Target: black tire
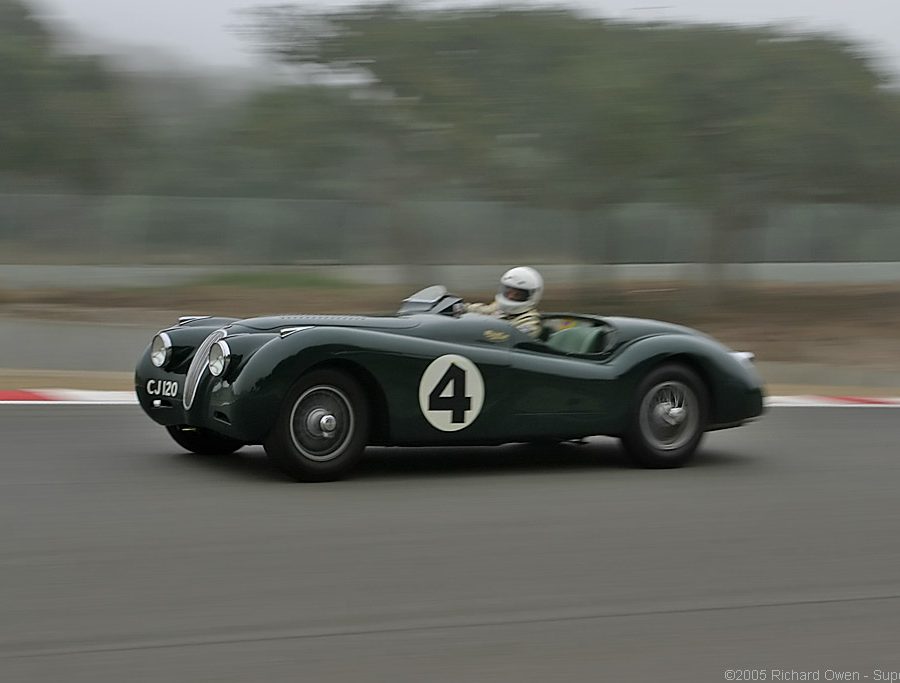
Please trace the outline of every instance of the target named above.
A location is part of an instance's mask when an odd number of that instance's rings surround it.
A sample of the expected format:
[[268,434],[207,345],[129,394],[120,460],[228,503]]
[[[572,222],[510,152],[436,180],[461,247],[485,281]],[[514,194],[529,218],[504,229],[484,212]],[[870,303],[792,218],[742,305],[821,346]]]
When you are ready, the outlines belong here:
[[243,442],[221,435],[206,429],[178,425],[180,426],[167,426],[166,429],[175,442],[188,451],[201,455],[225,455],[233,453],[245,445]]
[[639,384],[631,408],[627,429],[621,439],[627,453],[638,466],[657,469],[681,467],[693,457],[703,437],[708,420],[709,402],[707,389],[700,377],[688,367],[678,364],[668,364],[652,370]]
[[289,391],[282,404],[274,426],[264,445],[267,454],[274,465],[296,480],[310,482],[334,481],[343,477],[362,458],[369,433],[370,409],[365,393],[353,377],[339,370],[323,369],[306,374]]

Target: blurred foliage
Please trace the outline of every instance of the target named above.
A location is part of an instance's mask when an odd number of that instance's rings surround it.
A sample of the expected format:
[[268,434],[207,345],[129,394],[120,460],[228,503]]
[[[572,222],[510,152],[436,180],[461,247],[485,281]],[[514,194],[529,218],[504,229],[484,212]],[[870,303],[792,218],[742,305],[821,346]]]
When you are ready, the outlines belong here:
[[0,172],[60,179],[79,189],[95,190],[115,186],[129,166],[129,153],[137,142],[135,120],[120,83],[96,58],[61,54],[56,51],[53,37],[18,0],[0,0],[0,153]]
[[[786,203],[850,203],[897,202],[900,173],[900,99],[859,48],[835,37],[793,34],[776,28],[622,23],[586,17],[569,10],[501,7],[467,11],[386,4],[318,14],[293,6],[263,8],[255,14],[263,46],[279,61],[365,75],[359,90],[380,107],[391,106],[410,127],[406,140],[427,138],[440,155],[440,168],[453,170],[476,195],[546,207],[563,207],[583,213],[574,247],[582,253],[600,227],[595,209],[603,205],[665,201],[696,207],[711,217],[703,259],[713,264],[735,259],[736,231],[761,227],[768,207]],[[606,229],[608,258],[613,256],[615,230]]]
[[[274,58],[282,78],[222,97],[221,85],[178,74],[119,74],[100,58],[62,52],[56,36],[34,19],[21,0],[0,0],[0,173],[8,188],[39,181],[67,188],[115,194],[197,197],[264,197],[351,200],[383,207],[400,254],[414,260],[421,247],[414,218],[403,207],[408,200],[483,199],[582,212],[586,230],[591,230],[600,207],[643,202],[667,202],[691,206],[715,218],[709,260],[718,260],[730,230],[756,225],[767,207],[790,203],[897,203],[900,171],[900,97],[857,46],[834,37],[796,34],[778,28],[612,22],[561,9],[500,7],[470,11],[379,5],[315,13],[296,6],[265,7],[252,12],[246,31]],[[131,211],[142,202],[137,198],[120,201],[122,211]]]
[[422,10],[396,4],[317,15],[292,7],[263,8],[257,15],[262,34],[274,56],[286,62],[325,64],[342,73],[355,68],[373,75],[382,95],[388,93],[393,104],[437,140],[475,187],[518,199],[571,206],[638,199],[650,195],[712,206],[743,200],[895,201],[897,191],[900,112],[897,95],[854,46],[832,37],[792,35],[773,28],[744,28],[692,25],[634,25],[587,18],[570,11],[536,9]]

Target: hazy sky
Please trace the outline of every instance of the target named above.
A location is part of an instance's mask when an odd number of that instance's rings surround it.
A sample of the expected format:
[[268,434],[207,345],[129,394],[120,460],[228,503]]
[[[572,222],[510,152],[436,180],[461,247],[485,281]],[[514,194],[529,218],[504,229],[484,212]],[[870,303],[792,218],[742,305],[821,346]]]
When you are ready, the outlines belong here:
[[[252,62],[246,44],[228,28],[241,21],[235,11],[258,4],[275,4],[286,0],[265,3],[252,0],[25,0],[85,32],[122,44],[137,44],[157,47],[202,62],[219,65],[238,65]],[[608,16],[641,19],[680,19],[738,23],[789,22],[796,25],[839,32],[865,43],[882,56],[894,73],[900,73],[900,0],[572,0],[571,4]],[[333,7],[348,2],[329,0],[308,0],[304,4],[320,7]],[[455,1],[454,5],[466,5],[465,1]]]

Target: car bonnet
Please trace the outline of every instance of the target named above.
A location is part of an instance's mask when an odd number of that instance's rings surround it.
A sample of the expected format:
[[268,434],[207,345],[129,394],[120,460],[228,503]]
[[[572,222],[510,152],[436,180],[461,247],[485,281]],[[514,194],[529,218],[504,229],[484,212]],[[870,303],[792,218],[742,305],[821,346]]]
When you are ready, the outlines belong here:
[[292,327],[313,326],[350,327],[376,329],[406,329],[414,327],[419,324],[416,320],[391,317],[363,316],[350,315],[280,315],[251,318],[239,321],[233,324],[252,331],[271,332]]

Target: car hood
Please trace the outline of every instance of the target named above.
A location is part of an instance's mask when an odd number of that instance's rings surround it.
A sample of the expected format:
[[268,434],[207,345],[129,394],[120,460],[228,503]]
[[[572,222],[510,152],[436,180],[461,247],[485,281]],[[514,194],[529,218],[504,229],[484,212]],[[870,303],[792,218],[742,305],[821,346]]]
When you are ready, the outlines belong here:
[[284,328],[312,326],[351,327],[375,329],[403,329],[415,327],[419,323],[412,319],[406,319],[391,317],[345,315],[277,315],[273,316],[258,317],[237,321],[232,325],[256,332],[276,332]]

